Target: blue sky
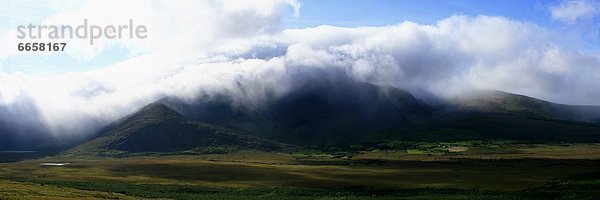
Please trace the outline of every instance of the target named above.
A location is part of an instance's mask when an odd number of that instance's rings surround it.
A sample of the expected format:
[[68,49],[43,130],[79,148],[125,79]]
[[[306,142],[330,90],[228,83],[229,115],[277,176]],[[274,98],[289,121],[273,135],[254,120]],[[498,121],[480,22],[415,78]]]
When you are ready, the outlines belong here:
[[[515,20],[533,23],[548,29],[560,32],[567,37],[573,37],[572,45],[582,51],[595,53],[600,51],[600,40],[597,35],[600,30],[599,20],[595,19],[582,24],[568,24],[552,18],[548,7],[562,2],[558,0],[551,1],[531,0],[504,0],[496,1],[462,0],[445,1],[433,0],[355,0],[351,1],[333,0],[301,0],[300,16],[294,16],[292,7],[285,13],[282,23],[282,29],[312,27],[320,25],[329,25],[346,27],[394,25],[406,21],[410,21],[422,24],[434,24],[439,20],[455,15],[462,15],[475,16],[480,15],[501,16]],[[90,60],[80,60],[64,54],[52,54],[48,56],[33,55],[15,56],[2,59],[0,56],[0,71],[9,73],[15,72],[51,74],[56,73],[80,71],[112,64],[140,54],[131,54],[124,47],[114,46],[105,50],[97,56]],[[2,0],[2,5],[8,5],[0,7],[0,31],[10,30],[18,24],[39,23],[45,18],[60,12],[50,0],[38,1],[34,4],[27,1]]]
[[502,16],[515,19],[534,22],[546,26],[556,26],[549,18],[549,13],[546,7],[557,1],[513,0],[485,1],[469,0],[456,0],[450,1],[428,0],[361,0],[353,1],[331,0],[302,0],[301,16],[297,18],[288,15],[285,20],[286,27],[292,27],[297,28],[317,26],[323,24],[348,27],[363,26],[377,26],[394,24],[405,21],[411,21],[423,24],[432,24],[439,20],[450,16],[459,14],[466,15],[479,15]]

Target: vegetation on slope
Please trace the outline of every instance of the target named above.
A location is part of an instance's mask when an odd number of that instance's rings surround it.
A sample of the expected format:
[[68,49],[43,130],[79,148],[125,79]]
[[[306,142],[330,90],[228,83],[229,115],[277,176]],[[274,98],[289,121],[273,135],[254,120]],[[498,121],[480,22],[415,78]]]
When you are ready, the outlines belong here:
[[236,149],[257,149],[269,151],[275,150],[282,151],[290,150],[291,146],[246,135],[241,134],[236,131],[214,125],[197,122],[186,118],[168,107],[160,103],[153,103],[139,110],[139,111],[111,127],[106,133],[93,140],[65,152],[66,155],[121,155],[127,153],[154,152],[165,152],[214,153],[218,152],[225,153],[229,150]]

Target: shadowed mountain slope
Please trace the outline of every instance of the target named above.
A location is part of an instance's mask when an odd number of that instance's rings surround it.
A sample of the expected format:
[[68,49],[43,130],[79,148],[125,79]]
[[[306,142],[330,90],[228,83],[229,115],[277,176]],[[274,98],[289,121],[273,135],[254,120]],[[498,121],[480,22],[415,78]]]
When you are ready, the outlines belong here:
[[84,144],[78,146],[68,151],[67,154],[119,153],[126,152],[132,153],[141,152],[166,152],[189,151],[205,151],[211,148],[230,148],[272,150],[283,150],[290,147],[290,146],[245,135],[233,130],[214,125],[202,123],[187,119],[175,111],[159,102],[156,102],[144,107],[135,113],[104,129],[106,133]]
[[244,131],[260,137],[272,139],[287,143],[306,145],[318,145],[332,142],[337,143],[356,140],[372,132],[399,126],[407,126],[422,120],[428,112],[427,107],[407,92],[391,87],[382,87],[375,85],[347,79],[337,80],[316,80],[303,83],[299,88],[280,97],[274,98],[263,106],[259,108],[234,107],[231,100],[227,97],[205,98],[190,102],[172,98],[167,98],[161,101],[186,116],[208,123],[212,123]]

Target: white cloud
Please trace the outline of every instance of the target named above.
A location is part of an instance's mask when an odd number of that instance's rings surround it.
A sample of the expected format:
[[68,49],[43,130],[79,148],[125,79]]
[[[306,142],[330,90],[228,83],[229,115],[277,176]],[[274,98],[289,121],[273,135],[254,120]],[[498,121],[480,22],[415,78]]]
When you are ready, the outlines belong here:
[[[435,26],[423,25],[407,22],[393,26],[381,27],[343,28],[325,26],[309,29],[288,30],[284,32],[285,41],[292,41],[287,53],[288,65],[305,65],[342,68],[359,79],[365,81],[392,85],[413,90],[424,89],[439,95],[455,95],[466,89],[473,88],[495,89],[524,94],[557,102],[576,104],[598,104],[597,99],[600,99],[600,92],[590,87],[600,85],[600,81],[595,79],[600,70],[600,62],[597,57],[580,53],[576,50],[565,49],[555,33],[533,24],[516,21],[501,17],[478,16],[478,17],[456,16],[439,21]],[[574,88],[575,83],[582,84]]]
[[[191,99],[206,95],[223,94],[232,96],[236,103],[251,106],[261,105],[269,95],[281,95],[297,86],[293,81],[314,75],[316,71],[324,71],[378,84],[387,84],[411,90],[424,90],[440,96],[456,95],[473,88],[494,89],[520,93],[558,102],[577,104],[598,104],[600,80],[600,59],[563,46],[554,33],[536,25],[500,17],[480,16],[455,16],[443,19],[432,25],[424,25],[408,22],[390,26],[347,28],[324,26],[302,29],[278,30],[279,20],[287,5],[297,5],[288,1],[269,1],[265,4],[233,4],[210,1],[169,2],[155,1],[151,6],[128,5],[123,10],[138,10],[141,17],[146,10],[156,17],[147,17],[152,39],[149,44],[127,43],[120,44],[154,49],[151,53],[100,69],[48,77],[17,74],[0,74],[0,106],[32,102],[38,106],[42,118],[56,134],[79,133],[118,118],[156,99],[167,95]],[[87,15],[91,10],[81,8],[72,14],[59,15],[47,20],[70,20],[88,16],[90,20],[101,20],[102,16]],[[122,20],[107,18],[104,22],[110,23]],[[99,9],[110,9],[97,5]]]
[[[261,34],[273,33],[278,30],[280,20],[287,6],[293,7],[295,15],[299,15],[300,3],[295,0],[267,0],[255,1],[233,0],[206,0],[202,1],[186,0],[181,0],[176,3],[163,0],[134,0],[130,1],[108,0],[95,0],[79,1],[75,0],[72,2],[53,1],[49,4],[61,12],[44,19],[41,23],[32,25],[68,25],[75,27],[83,24],[84,19],[88,19],[88,26],[94,25],[104,27],[111,25],[128,25],[131,18],[134,22],[134,26],[143,25],[148,28],[148,35],[147,39],[130,38],[114,39],[101,38],[94,41],[94,45],[90,45],[90,39],[68,38],[59,41],[69,43],[65,53],[75,58],[86,61],[91,60],[110,47],[117,46],[123,47],[135,55],[142,53],[162,51],[169,51],[174,54],[188,54],[192,50],[194,55],[202,54],[197,50],[213,48],[232,38],[245,38]],[[16,39],[17,31],[11,29],[1,33],[0,44],[0,59],[24,54],[15,49],[18,43],[27,42],[39,42],[39,40]]]
[[598,2],[590,0],[564,0],[559,3],[549,6],[549,10],[551,14],[552,19],[561,21],[569,24],[573,24],[580,20],[592,18],[596,16],[600,13],[600,5]]

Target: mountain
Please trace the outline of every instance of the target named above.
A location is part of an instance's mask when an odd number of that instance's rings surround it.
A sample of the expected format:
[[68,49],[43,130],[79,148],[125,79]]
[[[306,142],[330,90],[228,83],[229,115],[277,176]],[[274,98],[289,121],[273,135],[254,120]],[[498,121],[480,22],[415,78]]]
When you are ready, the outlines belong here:
[[58,145],[57,141],[52,136],[47,129],[47,128],[39,117],[40,115],[36,107],[33,103],[24,103],[20,104],[8,104],[0,105],[0,150],[6,151],[21,150],[35,150],[41,147],[54,145]]
[[393,87],[376,85],[350,80],[328,80],[314,80],[298,85],[298,88],[280,97],[273,99],[261,108],[253,110],[243,107],[234,107],[231,100],[226,97],[206,98],[190,102],[169,98],[162,100],[165,104],[188,117],[243,131],[256,136],[302,146],[347,145],[359,143],[374,144],[394,139],[411,140],[449,140],[480,139],[484,138],[550,142],[554,141],[589,142],[600,141],[600,108],[595,106],[574,106],[558,104],[520,95],[497,91],[476,91],[459,98],[447,100],[436,100],[444,103],[434,106],[425,104],[407,92]]
[[16,133],[10,129],[9,129],[7,125],[0,125],[0,136],[3,140],[0,140],[0,150],[4,150],[21,149],[18,144],[22,143],[19,141],[18,137],[18,133]]
[[526,96],[499,91],[483,90],[471,92],[469,96],[455,99],[453,103],[457,104],[464,110],[493,113],[501,113],[518,115],[536,118],[585,122],[596,123],[600,123],[600,106],[592,106],[570,105],[558,104]]
[[382,87],[368,83],[360,82],[349,79],[317,79],[298,84],[298,88],[280,97],[273,98],[263,106],[256,108],[235,107],[227,97],[209,98],[204,98],[191,102],[181,100],[174,98],[168,98],[161,101],[166,105],[187,116],[203,122],[212,123],[240,130],[260,137],[301,145],[322,145],[328,143],[342,143],[355,141],[373,132],[400,126],[407,126],[421,120],[427,113],[427,107],[409,93],[393,87]]
[[92,140],[67,151],[65,154],[88,155],[100,155],[148,152],[182,152],[180,151],[212,153],[208,151],[221,150],[230,148],[243,149],[257,149],[270,151],[275,150],[283,151],[291,146],[246,135],[234,130],[210,124],[202,123],[192,120],[186,118],[172,109],[159,102],[155,102],[142,108],[133,114],[108,126],[102,130],[104,133]]
[[409,128],[404,127],[390,130],[382,134],[376,134],[369,139],[377,138],[383,140],[392,138],[410,140],[443,140],[486,139],[502,139],[537,142],[600,142],[600,107],[593,106],[564,105],[545,101],[522,95],[508,93],[499,91],[480,90],[468,93],[461,97],[447,100],[444,104],[433,109],[428,121]]
[[336,80],[319,79],[301,83],[293,90],[281,96],[273,97],[260,106],[252,107],[236,104],[230,96],[225,95],[199,98],[193,102],[171,97],[164,98],[107,126],[97,134],[97,138],[69,150],[65,154],[104,155],[121,155],[127,153],[160,152],[184,152],[209,153],[215,149],[254,149],[272,151],[286,151],[292,149],[293,145],[303,147],[348,147],[354,145],[370,146],[382,144],[391,140],[422,141],[500,139],[534,142],[600,142],[600,113],[597,106],[572,106],[553,103],[525,96],[497,91],[477,91],[460,98],[447,100],[434,106],[423,103],[408,92],[389,86],[380,86],[348,79]]

